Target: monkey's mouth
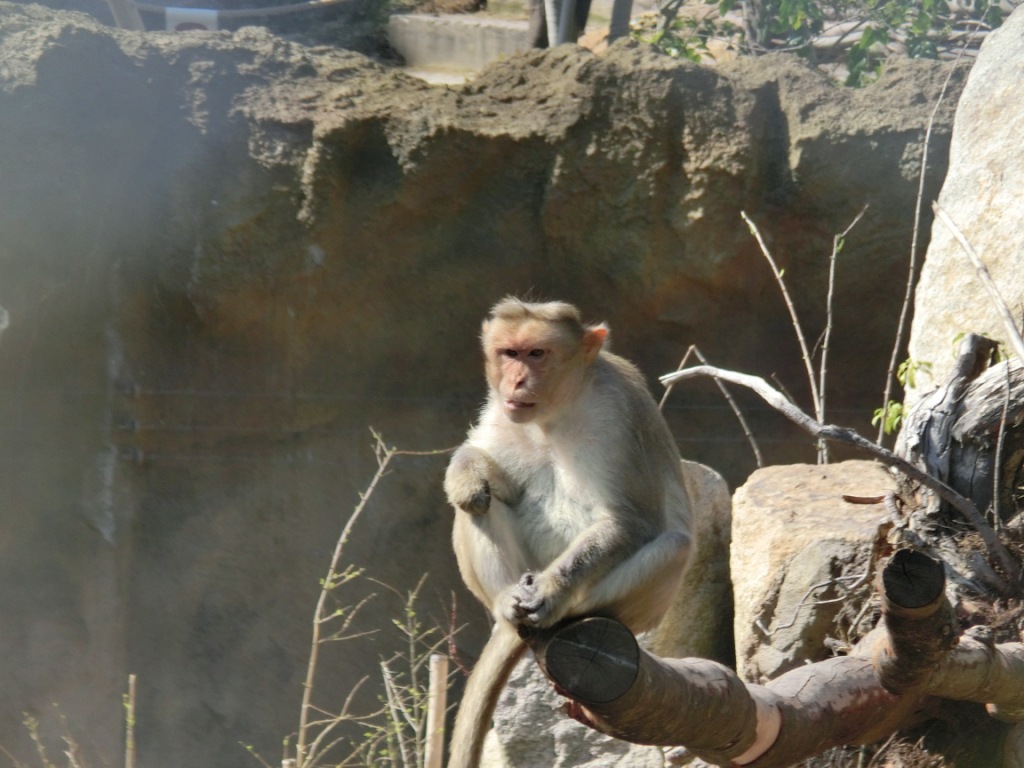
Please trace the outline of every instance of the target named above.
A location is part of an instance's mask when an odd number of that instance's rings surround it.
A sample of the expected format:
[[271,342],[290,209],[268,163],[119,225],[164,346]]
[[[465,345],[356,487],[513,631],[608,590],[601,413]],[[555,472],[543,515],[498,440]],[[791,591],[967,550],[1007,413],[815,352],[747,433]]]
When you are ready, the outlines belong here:
[[512,399],[508,399],[504,401],[506,409],[513,411],[532,408],[536,405],[536,403]]

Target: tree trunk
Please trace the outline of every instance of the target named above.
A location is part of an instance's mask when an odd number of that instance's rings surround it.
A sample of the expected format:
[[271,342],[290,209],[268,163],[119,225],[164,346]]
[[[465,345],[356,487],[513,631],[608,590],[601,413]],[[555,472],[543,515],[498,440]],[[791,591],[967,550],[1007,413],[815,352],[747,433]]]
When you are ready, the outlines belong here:
[[[962,341],[956,365],[947,381],[936,390],[923,398],[905,418],[896,451],[974,502],[982,511],[995,501],[1008,516],[1015,508],[1014,497],[1024,450],[1024,441],[1010,432],[1001,457],[997,457],[1000,433],[1005,425],[1017,425],[1024,408],[1024,372],[1018,359],[990,365],[998,347],[992,340],[969,333]],[[1000,482],[994,481],[998,471]]]
[[[942,564],[912,550],[902,550],[892,557],[882,576],[883,623],[849,654],[795,669],[762,686],[743,682],[728,667],[702,659],[661,659],[642,649],[624,626],[610,619],[590,618],[574,621],[528,639],[544,672],[570,700],[569,715],[602,732],[635,743],[686,747],[689,752],[714,765],[747,764],[756,768],[783,768],[839,745],[875,743],[896,731],[916,725],[940,708],[945,699],[982,702],[991,716],[1007,723],[1024,722],[1024,646],[1020,643],[994,644],[980,631],[957,637],[952,609],[945,596]],[[1022,727],[1016,726],[1006,731],[1005,750],[1007,764],[1024,764]]]

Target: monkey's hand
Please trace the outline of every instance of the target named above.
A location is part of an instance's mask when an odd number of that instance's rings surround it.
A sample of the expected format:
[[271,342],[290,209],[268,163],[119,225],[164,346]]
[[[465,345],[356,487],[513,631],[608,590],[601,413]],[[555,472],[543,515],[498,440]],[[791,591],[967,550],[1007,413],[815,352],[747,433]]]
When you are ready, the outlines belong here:
[[551,591],[543,589],[542,574],[526,572],[518,582],[507,589],[501,599],[501,608],[504,618],[514,625],[529,628],[537,628],[550,626],[562,618],[564,613],[562,601],[555,599],[556,595],[544,593]]
[[474,515],[484,515],[490,508],[493,492],[495,497],[508,504],[513,504],[519,495],[513,488],[510,480],[488,453],[476,447],[467,444],[462,446],[457,450],[447,468],[444,484],[445,491],[449,501],[453,506]]

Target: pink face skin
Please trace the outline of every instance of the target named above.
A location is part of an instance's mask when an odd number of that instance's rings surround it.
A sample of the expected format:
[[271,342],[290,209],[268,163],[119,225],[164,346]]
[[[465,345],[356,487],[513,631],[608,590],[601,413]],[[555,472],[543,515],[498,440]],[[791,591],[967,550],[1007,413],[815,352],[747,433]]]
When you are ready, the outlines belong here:
[[515,423],[524,423],[534,419],[540,399],[536,384],[542,377],[547,362],[546,358],[550,359],[550,350],[538,347],[505,347],[495,351],[499,357],[498,366],[501,372],[501,377],[498,389],[506,416]]
[[485,330],[486,368],[488,381],[499,399],[504,413],[510,421],[518,424],[544,420],[558,412],[561,404],[578,392],[584,373],[599,352],[607,331],[603,328],[588,329],[582,339],[575,339],[557,325],[538,320],[529,320],[518,323],[494,322]]
[[486,370],[488,381],[500,401],[504,413],[513,423],[527,423],[538,417],[555,394],[568,366],[566,364],[573,348],[572,340],[564,335],[557,326],[537,320],[528,320],[520,322],[506,322],[498,320],[489,324],[485,332]]

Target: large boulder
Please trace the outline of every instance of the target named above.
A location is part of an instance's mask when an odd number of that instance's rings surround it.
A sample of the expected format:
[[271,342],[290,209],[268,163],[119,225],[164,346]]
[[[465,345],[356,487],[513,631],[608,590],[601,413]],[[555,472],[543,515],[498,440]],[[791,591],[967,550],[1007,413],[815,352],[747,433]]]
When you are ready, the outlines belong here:
[[[957,106],[948,175],[937,200],[983,260],[1018,326],[1024,309],[1024,219],[1016,213],[1024,208],[1024,155],[1019,144],[1024,133],[1024,9],[1017,9],[1001,27],[987,37]],[[984,288],[964,250],[945,223],[935,221],[916,294],[913,323],[909,347],[910,359],[931,364],[931,378],[922,378],[916,390],[907,391],[906,406],[916,403],[923,393],[946,381],[955,361],[956,343],[965,333],[979,333],[1004,342],[1009,339],[997,305]]]
[[[945,74],[945,65],[911,61],[860,92],[842,91],[793,58],[769,57],[716,72],[677,62],[634,44],[615,45],[604,59],[570,46],[509,58],[461,88],[433,88],[354,53],[300,45],[251,27],[234,33],[138,34],[113,31],[85,17],[0,1],[0,303],[10,314],[0,342],[0,562],[6,587],[1,593],[0,744],[18,754],[32,751],[21,713],[36,713],[48,733],[59,732],[62,714],[101,753],[94,762],[118,763],[122,728],[121,694],[129,672],[139,674],[138,747],[151,766],[253,764],[242,742],[269,756],[296,724],[314,603],[343,519],[375,469],[369,426],[406,449],[432,449],[458,444],[483,393],[475,337],[485,308],[508,291],[574,300],[589,318],[610,320],[619,350],[652,376],[672,367],[695,341],[715,363],[783,377],[799,397],[799,357],[775,285],[738,213],[743,209],[761,224],[812,328],[820,323],[831,238],[869,201],[869,215],[843,249],[830,363],[830,404],[849,421],[867,420],[877,389],[862,373],[884,368],[909,240],[923,132]],[[400,457],[369,503],[344,555],[402,593],[431,571],[420,600],[423,618],[447,627],[451,590],[458,592],[459,643],[471,651],[482,641],[486,622],[458,583],[449,541],[451,518],[440,492],[444,455]],[[687,456],[713,466],[735,484],[753,467],[741,432],[712,387],[691,386],[671,398],[665,412]],[[404,642],[390,625],[402,602],[383,593],[362,627],[384,627],[375,637],[323,648],[315,702],[328,709]],[[776,415],[751,409],[754,429],[782,435],[765,448],[773,462],[810,456],[806,438],[782,432]],[[941,179],[952,112],[944,105],[933,132],[931,190]],[[338,596],[343,605],[377,589],[367,581]]]
[[872,554],[888,519],[882,503],[857,504],[843,498],[877,498],[896,488],[894,478],[879,465],[868,461],[847,461],[836,464],[778,466],[757,470],[733,496],[733,542],[730,560],[735,604],[736,670],[748,680],[762,683],[800,665],[825,658],[829,653],[826,638],[841,640],[843,632],[852,630],[857,616],[849,613],[851,606],[858,607],[871,598]]

